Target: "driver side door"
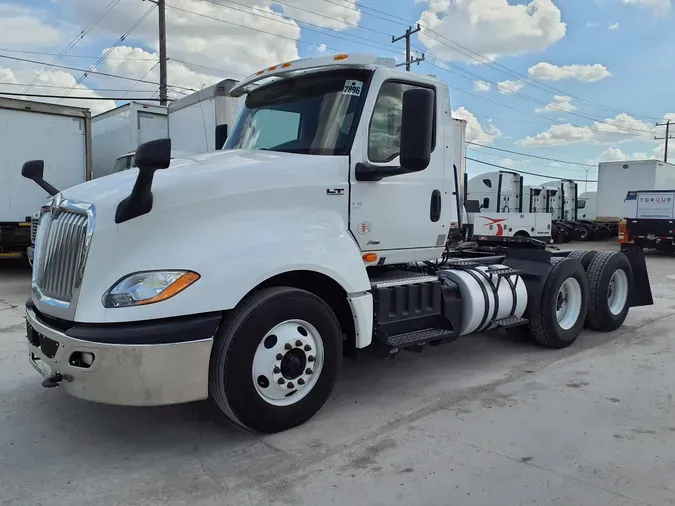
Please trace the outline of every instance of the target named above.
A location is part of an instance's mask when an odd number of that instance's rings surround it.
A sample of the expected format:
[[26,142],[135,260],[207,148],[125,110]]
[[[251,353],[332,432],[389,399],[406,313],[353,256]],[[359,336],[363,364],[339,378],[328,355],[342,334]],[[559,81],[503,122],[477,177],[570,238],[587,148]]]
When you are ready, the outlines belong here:
[[[431,249],[444,245],[448,230],[441,216],[444,189],[443,168],[443,128],[437,123],[440,116],[438,90],[432,85],[428,86],[402,80],[385,80],[379,83],[374,79],[370,87],[379,91],[370,94],[364,108],[363,117],[352,150],[350,174],[351,195],[350,204],[350,229],[362,251],[380,252],[398,250],[400,254],[395,256],[407,257],[405,250]],[[432,89],[435,95],[435,111],[431,159],[427,168],[422,171],[386,177],[378,181],[357,181],[355,177],[355,167],[358,162],[365,162],[382,167],[399,166],[400,136],[401,128],[403,93],[407,90],[416,87]]]

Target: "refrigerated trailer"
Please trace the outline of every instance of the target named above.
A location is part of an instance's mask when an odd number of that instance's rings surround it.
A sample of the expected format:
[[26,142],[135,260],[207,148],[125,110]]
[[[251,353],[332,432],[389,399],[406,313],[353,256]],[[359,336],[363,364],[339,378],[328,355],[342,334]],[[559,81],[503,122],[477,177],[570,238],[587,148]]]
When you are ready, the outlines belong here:
[[6,98],[0,98],[0,164],[3,176],[0,185],[0,257],[11,257],[30,256],[31,246],[31,218],[49,195],[44,189],[21,177],[20,166],[29,158],[44,159],[44,177],[57,187],[66,189],[91,179],[91,117],[88,109]]
[[98,178],[128,168],[122,166],[129,161],[121,157],[137,148],[140,144],[155,139],[167,137],[168,133],[167,106],[163,106],[132,101],[114,109],[92,117],[93,178]]

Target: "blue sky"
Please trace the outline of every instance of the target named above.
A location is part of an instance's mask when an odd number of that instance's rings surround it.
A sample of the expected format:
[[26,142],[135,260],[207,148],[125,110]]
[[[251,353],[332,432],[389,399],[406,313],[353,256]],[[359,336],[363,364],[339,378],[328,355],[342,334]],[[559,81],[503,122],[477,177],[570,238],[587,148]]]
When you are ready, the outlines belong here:
[[[675,117],[675,71],[672,32],[675,16],[671,0],[282,0],[167,0],[169,75],[175,96],[227,77],[238,77],[261,67],[294,58],[341,51],[371,52],[403,58],[403,41],[391,45],[391,35],[401,35],[408,24],[420,23],[423,28],[412,40],[416,55],[424,51],[428,59],[412,70],[436,75],[449,82],[455,115],[468,120],[470,140],[484,146],[470,145],[469,157],[515,169],[577,179],[594,178],[596,161],[662,157],[662,143],[651,138],[664,130],[655,128],[656,121]],[[0,0],[0,54],[50,62],[102,13],[106,13],[57,63],[82,69],[96,63],[98,71],[157,82],[157,15],[155,9],[102,62],[96,60],[153,5],[139,0],[31,0],[19,2]],[[37,78],[31,93],[65,93],[83,73],[54,67],[39,75],[40,65],[0,58],[0,90],[17,92]],[[156,93],[156,85],[89,75],[70,93],[74,96],[113,97],[149,97]],[[90,106],[95,114],[113,106],[114,102],[66,100],[62,103]],[[496,148],[589,165],[578,165],[536,159],[490,148]],[[469,175],[496,169],[469,161]],[[527,176],[526,181],[534,184],[546,180]]]

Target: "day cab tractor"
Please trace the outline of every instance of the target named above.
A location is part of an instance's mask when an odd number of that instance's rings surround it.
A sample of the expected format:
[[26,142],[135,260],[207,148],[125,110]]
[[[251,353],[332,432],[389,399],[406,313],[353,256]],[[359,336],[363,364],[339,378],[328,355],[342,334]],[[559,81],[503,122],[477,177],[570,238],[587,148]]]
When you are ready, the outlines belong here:
[[519,328],[550,349],[571,346],[585,325],[604,332],[620,328],[630,307],[653,303],[643,253],[630,244],[620,252],[552,253],[521,238],[501,254],[463,257],[446,249],[446,238],[455,236],[461,226],[459,177],[453,165],[450,94],[445,81],[396,69],[394,59],[342,54],[286,62],[258,72],[235,85],[230,94],[245,97],[245,106],[223,150],[171,161],[171,140],[159,139],[137,147],[136,167],[59,192],[42,180],[42,160],[27,161],[21,171],[52,194],[41,212],[35,247],[31,298],[26,304],[29,361],[44,377],[43,386],[56,386],[75,397],[110,404],[141,406],[175,404],[210,398],[230,420],[255,432],[279,432],[304,423],[321,409],[334,388],[344,355],[370,352],[390,355],[402,350],[418,350],[485,330]]

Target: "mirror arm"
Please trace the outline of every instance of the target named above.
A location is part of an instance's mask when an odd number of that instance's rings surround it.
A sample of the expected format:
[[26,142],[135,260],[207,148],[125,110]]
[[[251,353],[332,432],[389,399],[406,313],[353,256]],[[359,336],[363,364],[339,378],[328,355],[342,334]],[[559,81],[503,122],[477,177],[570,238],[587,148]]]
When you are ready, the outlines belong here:
[[406,169],[400,166],[385,166],[377,165],[366,162],[358,162],[355,167],[355,179],[358,181],[379,181],[386,177],[388,177],[415,172]]

